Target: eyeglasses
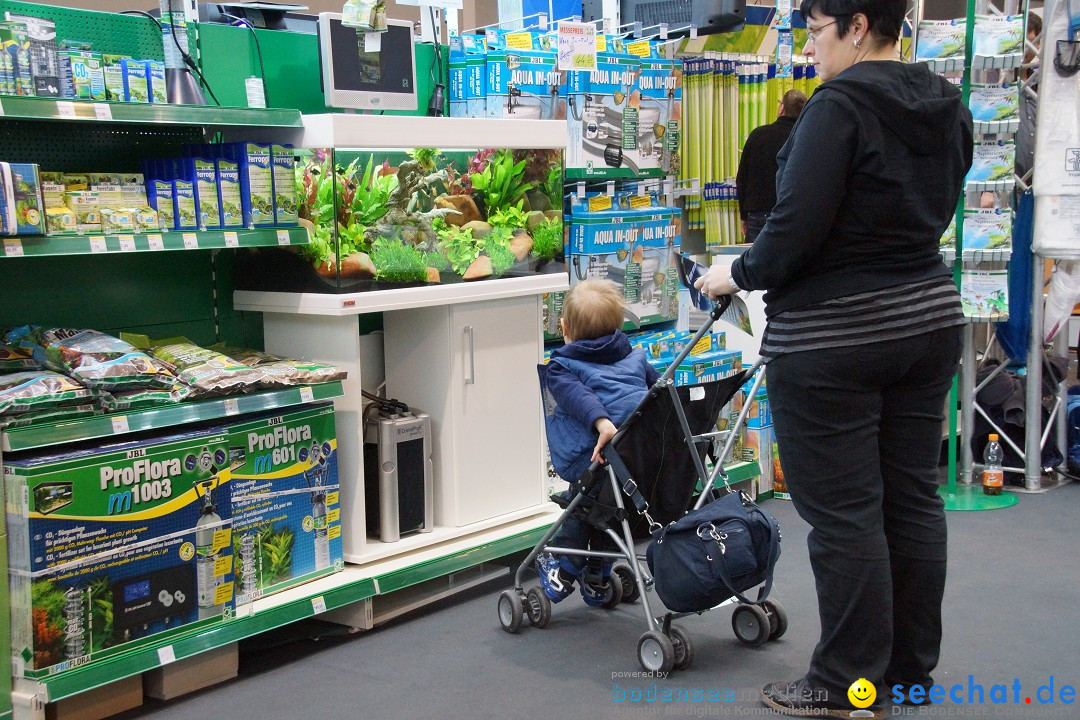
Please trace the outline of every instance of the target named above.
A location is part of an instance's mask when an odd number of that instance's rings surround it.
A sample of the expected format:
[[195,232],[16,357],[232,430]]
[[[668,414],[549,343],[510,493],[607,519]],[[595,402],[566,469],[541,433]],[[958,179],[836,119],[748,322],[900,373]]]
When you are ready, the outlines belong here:
[[811,30],[807,27],[807,42],[817,44],[818,38],[821,31],[826,28],[837,23],[839,21],[835,20],[831,22]]

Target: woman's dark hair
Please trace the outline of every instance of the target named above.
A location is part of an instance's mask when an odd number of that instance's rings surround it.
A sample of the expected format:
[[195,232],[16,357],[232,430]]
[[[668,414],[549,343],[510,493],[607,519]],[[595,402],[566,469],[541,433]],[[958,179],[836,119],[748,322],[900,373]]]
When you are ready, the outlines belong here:
[[805,20],[815,11],[820,15],[828,16],[836,19],[835,30],[839,38],[848,32],[852,17],[859,12],[868,18],[870,33],[879,38],[895,43],[899,38],[908,0],[802,0],[799,10]]

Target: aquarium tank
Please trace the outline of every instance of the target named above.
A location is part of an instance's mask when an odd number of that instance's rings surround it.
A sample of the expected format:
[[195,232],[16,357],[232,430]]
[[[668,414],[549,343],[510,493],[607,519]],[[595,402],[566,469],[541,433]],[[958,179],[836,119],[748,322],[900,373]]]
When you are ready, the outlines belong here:
[[565,272],[562,196],[563,154],[561,150],[478,149],[466,151],[444,151],[434,148],[383,150],[329,148],[296,150],[295,179],[299,201],[300,224],[308,230],[309,242],[306,246],[245,249],[237,257],[236,289],[294,292],[345,293],[401,287],[494,280],[545,273]]

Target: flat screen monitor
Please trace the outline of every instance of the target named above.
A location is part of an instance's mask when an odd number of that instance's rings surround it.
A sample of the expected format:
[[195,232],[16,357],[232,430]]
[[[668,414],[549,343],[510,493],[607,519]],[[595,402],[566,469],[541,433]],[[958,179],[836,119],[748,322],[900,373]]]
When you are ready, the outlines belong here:
[[327,107],[366,110],[416,110],[418,106],[415,69],[413,23],[407,21],[387,20],[388,30],[379,37],[379,52],[365,51],[365,34],[342,24],[342,15],[334,13],[320,13],[318,24],[318,38],[323,86]]

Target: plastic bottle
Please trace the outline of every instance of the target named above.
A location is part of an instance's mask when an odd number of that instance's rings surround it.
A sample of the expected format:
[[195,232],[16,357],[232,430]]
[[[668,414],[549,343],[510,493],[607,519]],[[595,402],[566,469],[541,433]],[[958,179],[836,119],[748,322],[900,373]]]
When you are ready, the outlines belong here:
[[200,619],[220,615],[223,609],[220,604],[214,604],[217,586],[217,576],[215,572],[215,564],[221,549],[215,550],[214,543],[214,536],[221,523],[221,519],[212,500],[210,486],[211,482],[204,483],[203,505],[200,517],[196,524],[196,575],[199,615]]
[[983,491],[985,495],[1000,495],[1003,490],[1003,451],[997,434],[990,434],[988,443],[984,451],[984,466],[982,479]]

